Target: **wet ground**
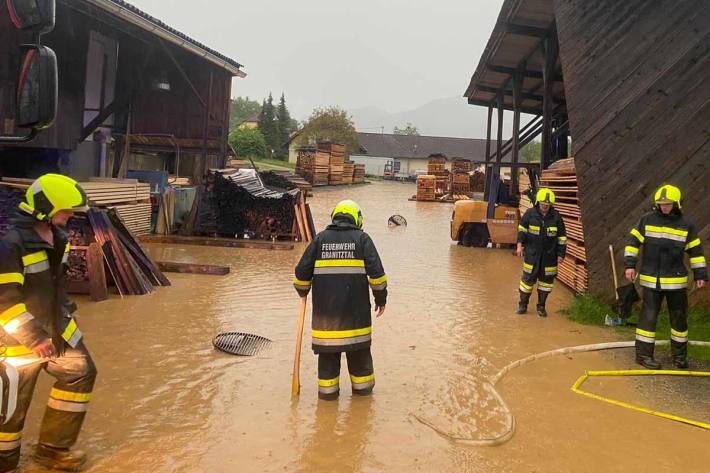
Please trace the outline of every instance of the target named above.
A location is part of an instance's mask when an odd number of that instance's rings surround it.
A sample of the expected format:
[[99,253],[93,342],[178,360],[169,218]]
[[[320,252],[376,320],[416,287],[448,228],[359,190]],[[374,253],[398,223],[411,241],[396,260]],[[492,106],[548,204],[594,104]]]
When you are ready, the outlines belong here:
[[[364,207],[365,229],[374,238],[390,280],[390,296],[385,316],[375,321],[373,352],[377,382],[374,397],[351,398],[345,375],[339,402],[317,401],[316,364],[306,330],[301,372],[302,391],[297,403],[290,399],[290,382],[299,300],[291,285],[292,269],[303,251],[273,251],[150,245],[149,251],[159,260],[231,265],[232,273],[225,277],[170,274],[173,286],[146,297],[115,298],[98,304],[80,300],[81,326],[100,371],[92,406],[79,443],[91,454],[90,472],[485,472],[708,471],[710,432],[612,406],[571,393],[570,387],[585,369],[634,369],[631,352],[581,354],[545,360],[514,370],[498,386],[516,416],[517,432],[510,442],[500,447],[473,447],[456,444],[417,421],[415,415],[456,436],[475,438],[495,434],[504,428],[500,406],[480,384],[508,363],[528,355],[560,347],[613,340],[613,334],[602,329],[571,324],[556,313],[571,295],[558,286],[550,299],[550,318],[514,315],[521,262],[508,251],[462,248],[449,241],[450,205],[406,201],[416,191],[411,184],[379,183],[316,192],[312,205],[317,226],[322,229],[335,202],[352,197]],[[613,379],[589,381],[588,390],[671,412],[684,390],[682,383],[666,389],[668,404],[648,394],[658,380]],[[216,333],[228,330],[252,332],[274,339],[273,348],[256,358],[238,358],[213,351],[210,341]],[[40,384],[27,425],[25,447],[36,441],[38,423],[49,384],[46,375]],[[680,413],[710,423],[709,403],[684,403]],[[387,218],[398,212],[410,222],[406,229],[388,230]],[[692,389],[710,397],[710,382],[694,380]]]

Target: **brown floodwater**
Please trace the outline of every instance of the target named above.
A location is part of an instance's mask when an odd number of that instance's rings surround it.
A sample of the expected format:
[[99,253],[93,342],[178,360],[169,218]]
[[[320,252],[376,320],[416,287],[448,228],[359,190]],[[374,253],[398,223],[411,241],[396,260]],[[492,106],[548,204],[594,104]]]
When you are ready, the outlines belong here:
[[[514,315],[521,262],[509,250],[461,248],[449,240],[450,205],[406,201],[416,191],[412,184],[376,183],[372,185],[319,190],[311,201],[318,229],[327,224],[329,211],[339,199],[354,198],[363,208],[366,229],[374,239],[390,279],[390,295],[385,316],[374,321],[373,352],[377,384],[372,398],[350,398],[347,376],[338,402],[317,401],[316,364],[306,329],[301,369],[302,394],[296,403],[290,399],[290,383],[299,300],[291,285],[292,271],[303,250],[278,251],[149,245],[150,253],[159,260],[229,265],[233,271],[226,277],[170,274],[173,286],[149,295],[93,303],[80,299],[81,326],[99,369],[93,402],[79,444],[90,453],[90,472],[480,472],[707,471],[710,460],[707,431],[604,404],[572,393],[569,388],[585,369],[634,369],[632,354],[627,350],[611,354],[590,353],[543,360],[512,371],[497,387],[517,418],[517,433],[508,444],[496,447],[472,447],[454,443],[416,420],[417,416],[456,436],[473,438],[493,435],[504,430],[504,417],[496,400],[482,388],[482,381],[513,360],[554,348],[614,340],[610,331],[573,324],[556,313],[572,296],[560,286],[551,294],[549,318]],[[675,400],[682,396],[682,385],[660,405],[644,394],[654,389],[654,380],[609,379],[589,381],[588,390],[673,412]],[[217,332],[233,330],[252,332],[274,340],[271,349],[255,358],[239,358],[214,351],[210,340]],[[43,376],[26,426],[25,452],[34,441],[50,380]],[[710,422],[708,402],[696,406],[684,404],[684,414]],[[408,228],[388,229],[387,218],[397,212],[409,221]],[[708,384],[693,389],[708,393]],[[35,468],[25,459],[28,471]]]

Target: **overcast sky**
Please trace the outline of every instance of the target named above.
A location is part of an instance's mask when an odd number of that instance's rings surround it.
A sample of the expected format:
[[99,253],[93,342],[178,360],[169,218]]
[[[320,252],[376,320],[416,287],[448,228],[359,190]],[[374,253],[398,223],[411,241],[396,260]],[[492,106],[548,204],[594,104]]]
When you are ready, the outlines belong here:
[[300,119],[306,118],[314,106],[339,105],[347,109],[375,106],[392,113],[412,109],[435,99],[462,96],[489,37],[503,0],[442,0],[423,2],[408,0],[300,0],[212,0],[201,2],[190,0],[128,0],[133,4],[181,31],[245,65],[248,78],[234,81],[233,95],[248,96],[260,100],[271,91],[276,96],[284,92],[293,115]]

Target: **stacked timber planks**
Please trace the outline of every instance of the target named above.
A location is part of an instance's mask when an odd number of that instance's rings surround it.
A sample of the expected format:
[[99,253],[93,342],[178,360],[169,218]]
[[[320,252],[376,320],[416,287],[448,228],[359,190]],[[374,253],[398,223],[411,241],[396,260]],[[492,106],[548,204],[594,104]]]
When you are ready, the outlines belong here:
[[365,178],[366,168],[365,164],[355,164],[354,167],[353,183],[357,184],[361,184],[365,182]]
[[313,186],[318,186],[327,185],[328,181],[330,157],[329,153],[324,152],[312,147],[303,147],[298,149],[296,173],[302,177]]
[[134,179],[107,179],[93,180],[79,183],[86,193],[91,203],[95,206],[104,206],[125,203],[144,202],[150,200],[150,184],[146,183],[141,183]]
[[519,209],[522,216],[528,209],[533,208],[533,203],[530,199],[529,192],[532,187],[529,175],[526,169],[522,169],[519,174],[519,192],[520,196]]
[[353,184],[354,172],[355,164],[350,162],[345,162],[343,165],[343,172],[342,183],[348,185]]
[[110,206],[107,208],[115,210],[117,214],[123,221],[127,228],[136,235],[139,236],[150,234],[151,230],[151,218],[152,206],[150,202],[140,202],[133,204],[125,204]]
[[471,170],[471,162],[468,160],[459,158],[455,158],[452,162],[452,173],[469,173]]
[[446,169],[446,163],[447,159],[444,155],[438,154],[430,155],[427,167],[427,175],[434,176],[435,178],[435,191],[437,195],[443,195],[448,193],[449,173]]
[[453,194],[466,195],[470,193],[470,175],[466,172],[454,172],[452,179],[452,184],[451,193]]
[[345,157],[345,146],[337,143],[323,142],[318,144],[318,152],[325,152],[329,154],[329,170],[328,183],[331,185],[338,185],[343,184],[343,177]]
[[436,200],[436,176],[430,175],[421,175],[417,177],[417,188],[416,201],[432,201]]
[[586,292],[588,287],[588,274],[586,266],[586,255],[582,217],[578,201],[578,192],[576,171],[573,158],[557,161],[548,169],[543,171],[540,181],[542,186],[549,188],[555,193],[556,197],[555,207],[562,216],[565,224],[568,239],[567,246],[567,255],[559,268],[558,279],[576,292],[581,293]]

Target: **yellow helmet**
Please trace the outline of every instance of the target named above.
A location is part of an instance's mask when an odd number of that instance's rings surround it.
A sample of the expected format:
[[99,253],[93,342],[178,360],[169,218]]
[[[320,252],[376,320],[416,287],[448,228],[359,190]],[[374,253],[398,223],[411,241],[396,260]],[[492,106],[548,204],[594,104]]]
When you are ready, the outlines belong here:
[[681,200],[682,196],[679,188],[671,185],[663,185],[656,191],[654,199],[656,205],[661,204],[676,204],[681,209]]
[[555,195],[550,189],[546,188],[540,188],[536,195],[536,204],[543,202],[553,205],[555,202]]
[[331,218],[333,218],[339,214],[346,215],[352,217],[354,222],[358,228],[362,228],[363,224],[363,219],[362,212],[360,207],[357,203],[352,200],[343,200],[338,203],[333,210],[331,214]]
[[84,191],[76,181],[66,176],[55,174],[45,174],[34,181],[26,193],[25,202],[20,203],[20,209],[39,220],[50,221],[55,214],[63,210],[76,211],[88,211],[87,197]]

